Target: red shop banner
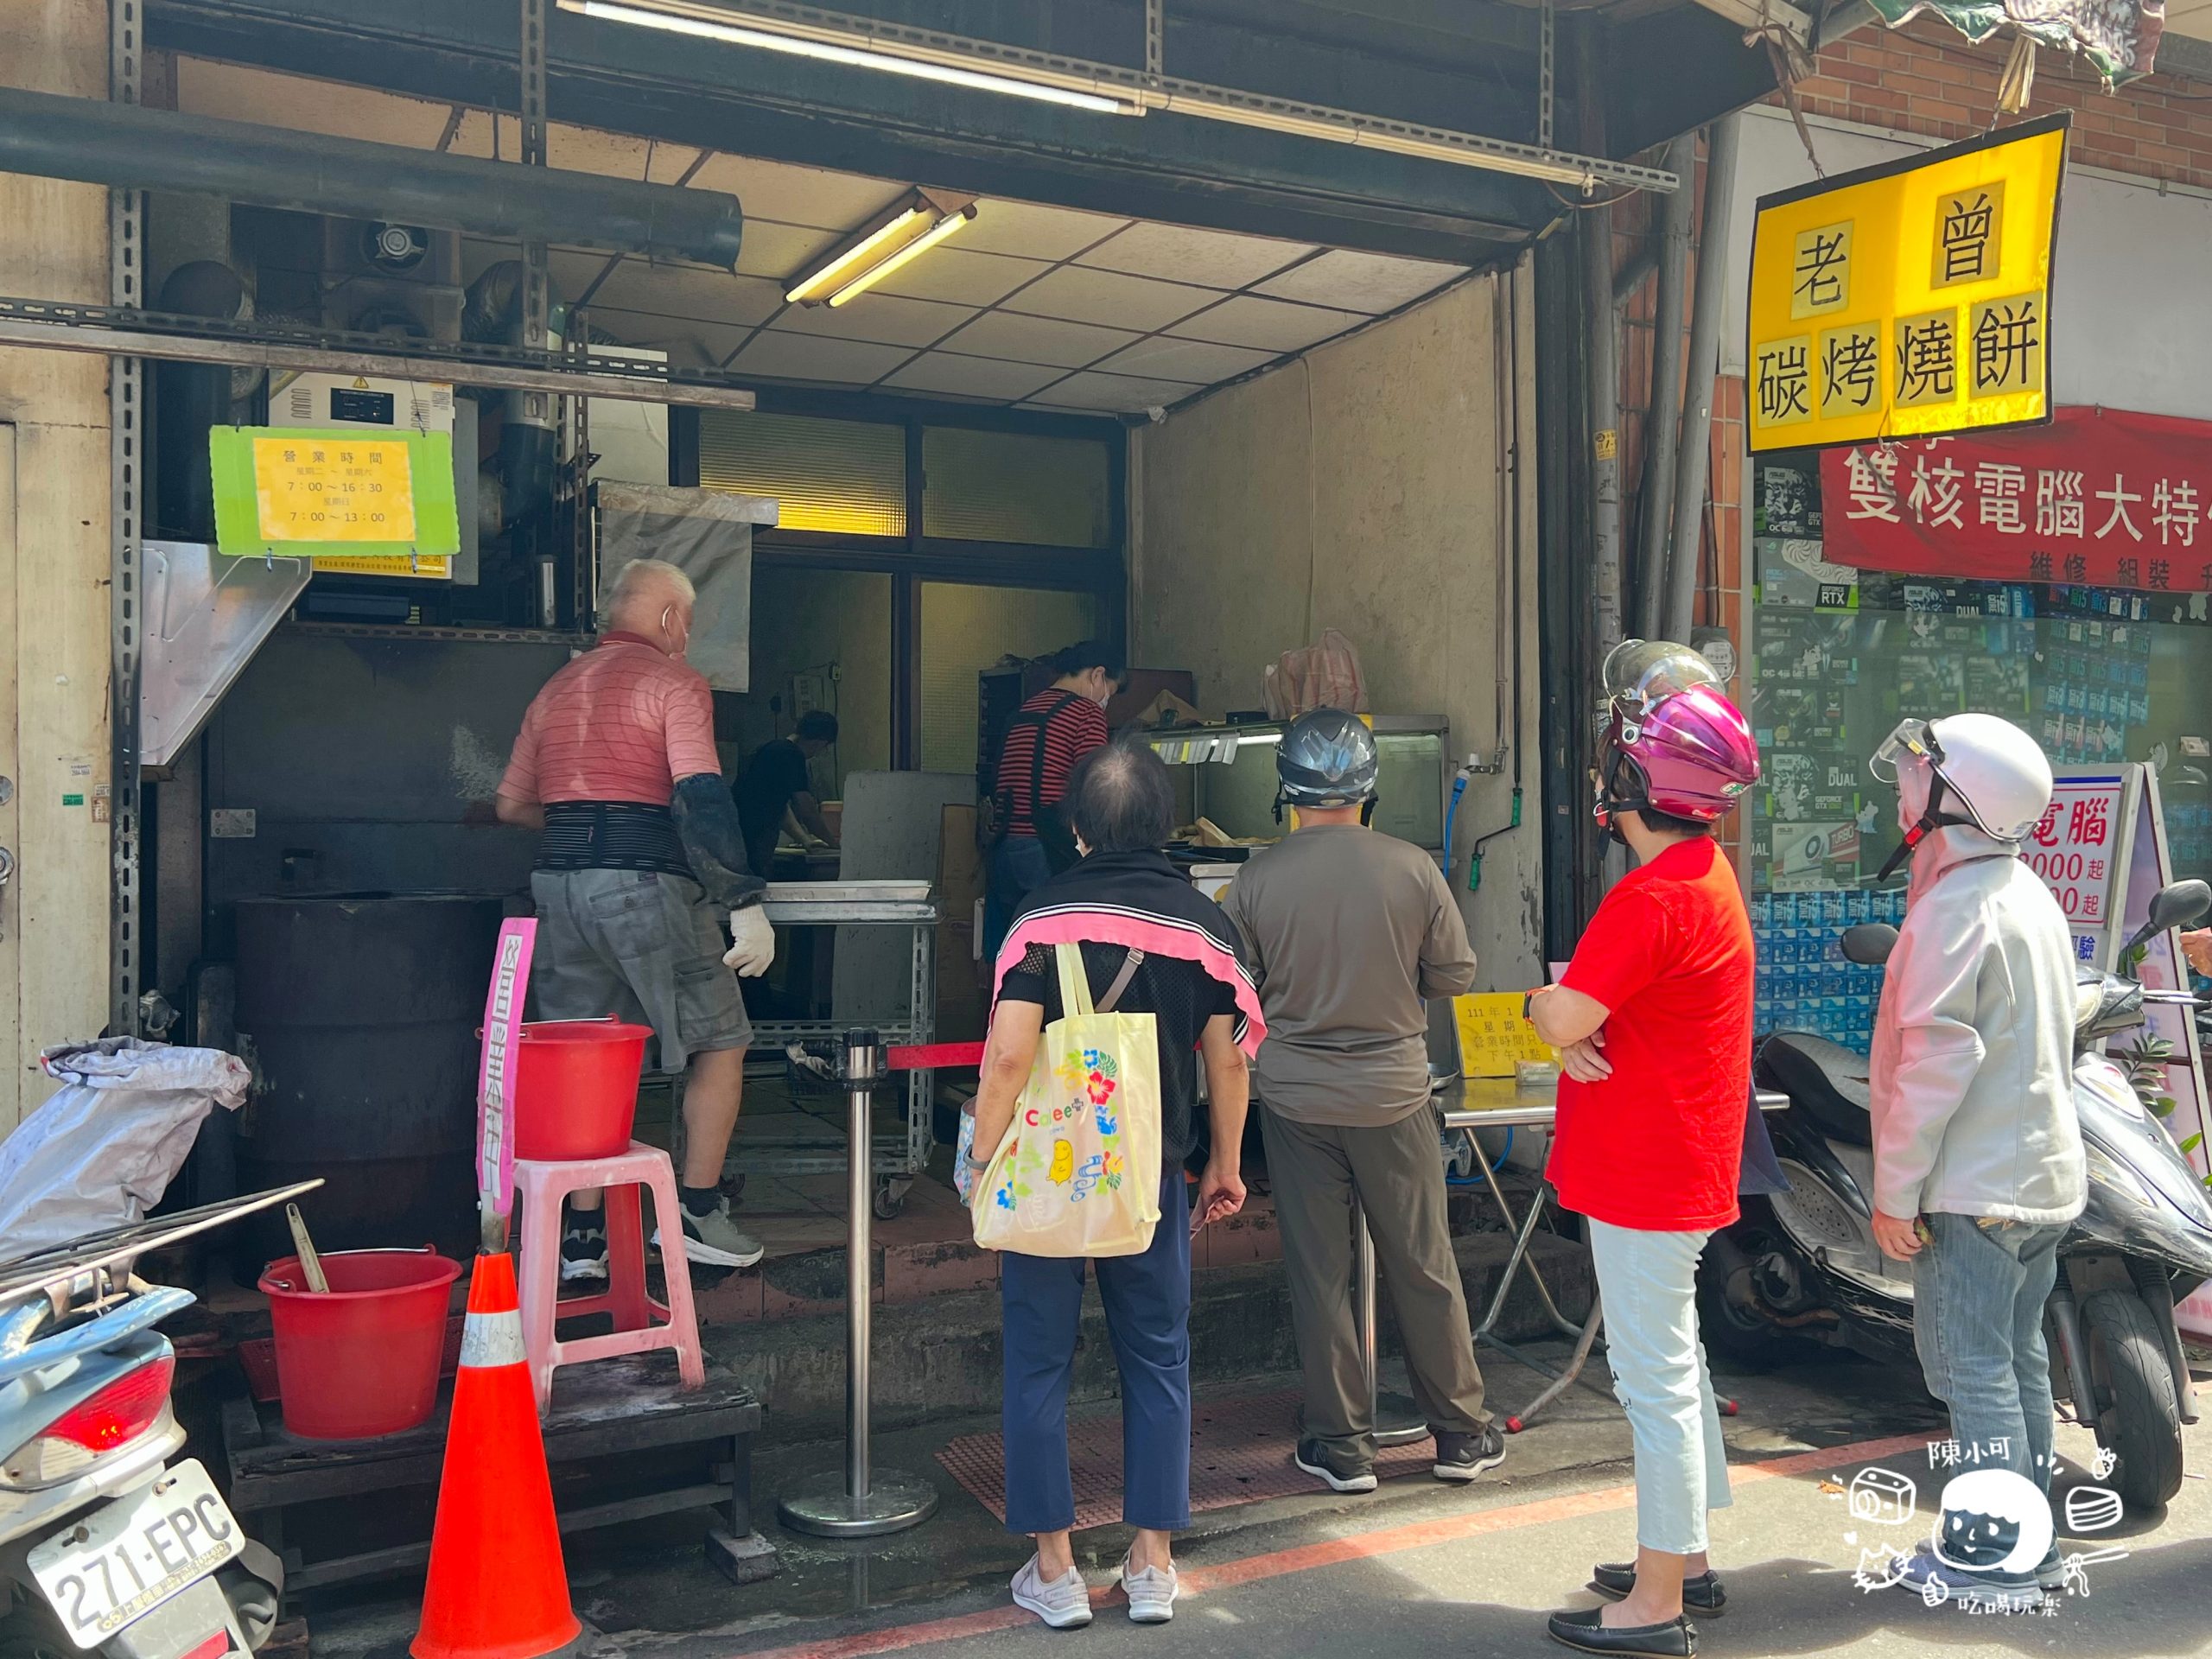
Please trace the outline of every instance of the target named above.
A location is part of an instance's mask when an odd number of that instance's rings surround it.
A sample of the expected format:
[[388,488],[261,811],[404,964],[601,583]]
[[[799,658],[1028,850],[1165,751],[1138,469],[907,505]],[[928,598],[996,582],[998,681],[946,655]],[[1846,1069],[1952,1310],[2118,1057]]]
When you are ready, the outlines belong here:
[[2064,407],[2047,426],[1829,448],[1821,457],[1824,560],[1840,564],[1917,575],[2181,592],[2212,589],[2212,423],[2088,407]]

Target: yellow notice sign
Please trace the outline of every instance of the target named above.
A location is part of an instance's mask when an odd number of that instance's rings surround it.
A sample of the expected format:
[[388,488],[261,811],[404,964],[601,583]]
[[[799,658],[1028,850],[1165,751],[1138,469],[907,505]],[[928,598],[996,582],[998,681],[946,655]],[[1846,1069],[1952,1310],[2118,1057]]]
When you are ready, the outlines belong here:
[[1534,1026],[1522,1013],[1522,997],[1518,992],[1464,995],[1452,999],[1460,1047],[1462,1072],[1470,1078],[1516,1077],[1518,1062],[1554,1060],[1555,1052],[1537,1036]]
[[2068,131],[2067,116],[2006,128],[1980,139],[1759,199],[1755,217],[1746,340],[1747,410],[1752,452],[2044,423],[2050,418],[2052,246]]
[[270,542],[352,543],[387,543],[413,540],[416,531],[410,451],[404,441],[279,435],[254,438],[251,447],[254,484],[260,536]]

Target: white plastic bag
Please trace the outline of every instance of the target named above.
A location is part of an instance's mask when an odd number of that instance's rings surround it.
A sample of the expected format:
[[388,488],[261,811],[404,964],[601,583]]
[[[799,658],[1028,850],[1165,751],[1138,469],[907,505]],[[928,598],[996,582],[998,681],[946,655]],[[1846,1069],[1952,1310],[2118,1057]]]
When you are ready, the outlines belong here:
[[64,1085],[0,1144],[0,1255],[14,1258],[140,1219],[158,1202],[194,1145],[200,1123],[213,1104],[235,1111],[247,1096],[251,1075],[244,1060],[218,1050],[171,1046],[129,1037],[48,1049],[41,1055],[41,1068]]

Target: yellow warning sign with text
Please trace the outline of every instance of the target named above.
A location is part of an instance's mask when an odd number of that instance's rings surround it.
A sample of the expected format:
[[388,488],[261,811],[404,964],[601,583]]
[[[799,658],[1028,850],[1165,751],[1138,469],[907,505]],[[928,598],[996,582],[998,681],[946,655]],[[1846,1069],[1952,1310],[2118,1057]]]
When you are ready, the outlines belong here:
[[260,535],[270,542],[384,543],[410,541],[415,537],[415,514],[410,453],[404,440],[348,439],[287,435],[257,437],[251,442],[254,482]]
[[1537,1036],[1534,1025],[1522,1014],[1522,996],[1518,993],[1483,993],[1460,995],[1452,1000],[1459,1037],[1463,1075],[1471,1078],[1515,1077],[1520,1061],[1553,1061],[1555,1052]]
[[2043,423],[2050,418],[2052,249],[2069,118],[2062,114],[1948,148],[1759,198],[1755,215],[1747,319],[1746,403],[1752,453]]

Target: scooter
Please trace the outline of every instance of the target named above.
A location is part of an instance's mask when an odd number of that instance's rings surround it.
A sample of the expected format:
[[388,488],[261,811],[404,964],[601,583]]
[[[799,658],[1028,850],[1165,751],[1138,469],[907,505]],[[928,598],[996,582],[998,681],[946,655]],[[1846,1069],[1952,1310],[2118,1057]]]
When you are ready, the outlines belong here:
[[175,1349],[155,1327],[195,1300],[188,1291],[149,1284],[130,1270],[137,1257],[321,1185],[320,1181],[133,1224],[0,1267],[0,1659],[53,1659],[90,1649],[112,1659],[216,1659],[258,1649],[274,1626],[283,1585],[283,1567],[274,1553],[250,1541],[198,1460],[171,1461],[187,1439],[170,1405]]
[[[2148,992],[2134,978],[2085,968],[2078,975],[2073,1092],[2088,1167],[2088,1204],[2061,1245],[2059,1276],[2045,1311],[2055,1393],[2117,1458],[2112,1484],[2129,1503],[2147,1508],[2170,1501],[2183,1480],[2181,1427],[2198,1416],[2172,1309],[2212,1275],[2212,1195],[2100,1045],[2113,1034],[2143,1025],[2146,1002],[2197,1005],[2186,992]],[[1763,1044],[1755,1068],[1761,1084],[1789,1094],[1790,1107],[1767,1120],[1790,1190],[1745,1203],[1740,1221],[1714,1236],[1699,1270],[1699,1314],[1704,1338],[1738,1365],[1761,1370],[1803,1353],[1808,1342],[1848,1349],[1887,1363],[1913,1363],[1911,1269],[1883,1255],[1872,1234],[1873,1177],[1867,1060],[1840,1046],[1806,1033],[1781,1032]],[[2212,911],[2212,887],[2193,880],[2161,889],[2120,959],[2129,963],[2144,942]],[[1864,923],[1843,935],[1843,954],[1854,963],[1879,964],[1897,942],[1894,927]]]

